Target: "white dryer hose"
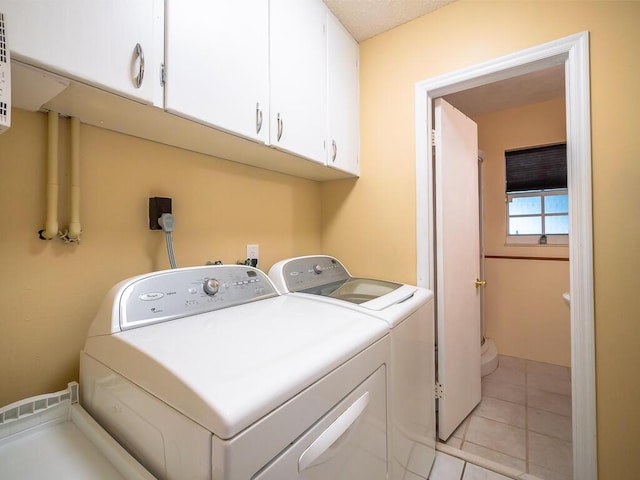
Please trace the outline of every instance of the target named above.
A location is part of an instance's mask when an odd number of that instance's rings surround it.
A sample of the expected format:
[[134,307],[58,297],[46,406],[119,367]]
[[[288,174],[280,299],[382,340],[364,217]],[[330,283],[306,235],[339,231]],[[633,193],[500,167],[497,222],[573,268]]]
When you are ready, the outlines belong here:
[[71,131],[71,186],[70,201],[71,205],[69,230],[66,236],[69,242],[78,242],[81,233],[80,214],[80,120],[76,117],[71,117],[70,121]]
[[55,238],[58,234],[58,218],[57,220],[59,187],[58,182],[58,112],[48,111],[48,135],[47,158],[47,207],[45,229],[40,231],[40,238],[48,240]]

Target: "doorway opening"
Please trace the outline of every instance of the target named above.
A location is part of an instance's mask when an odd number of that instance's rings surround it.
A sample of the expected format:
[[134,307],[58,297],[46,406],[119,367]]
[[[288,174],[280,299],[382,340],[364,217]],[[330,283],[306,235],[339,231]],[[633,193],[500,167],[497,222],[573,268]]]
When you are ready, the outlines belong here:
[[434,123],[432,107],[434,99],[484,85],[558,66],[564,66],[566,90],[566,129],[570,224],[569,253],[571,260],[569,270],[571,305],[571,385],[572,401],[573,477],[577,479],[593,480],[597,479],[595,384],[593,281],[593,257],[592,236],[590,120],[588,48],[588,33],[584,32],[448,74],[423,81],[416,85],[416,119],[417,277],[419,285],[432,289],[436,286],[435,277],[436,251],[434,243],[433,157],[430,138]]

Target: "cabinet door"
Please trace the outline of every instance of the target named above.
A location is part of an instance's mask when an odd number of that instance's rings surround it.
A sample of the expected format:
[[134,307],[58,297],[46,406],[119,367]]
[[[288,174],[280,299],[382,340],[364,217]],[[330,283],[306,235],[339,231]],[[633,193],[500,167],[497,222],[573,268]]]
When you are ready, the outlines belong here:
[[261,0],[244,0],[240,2],[225,0],[167,0],[166,27],[167,46],[166,57],[165,108],[170,112],[265,143],[268,137],[268,2]]
[[332,14],[327,12],[327,74],[328,130],[327,165],[357,175],[359,174],[359,74],[358,61],[359,51],[357,43]]
[[162,32],[163,0],[64,0],[0,0],[0,10],[5,13],[8,41],[14,59],[23,61],[80,81],[148,103],[153,103],[161,89],[159,72],[162,59]]
[[321,163],[325,164],[326,118],[326,51],[324,28],[326,8],[321,0],[278,0],[270,2],[270,92],[271,96],[270,113],[270,143],[276,147]]

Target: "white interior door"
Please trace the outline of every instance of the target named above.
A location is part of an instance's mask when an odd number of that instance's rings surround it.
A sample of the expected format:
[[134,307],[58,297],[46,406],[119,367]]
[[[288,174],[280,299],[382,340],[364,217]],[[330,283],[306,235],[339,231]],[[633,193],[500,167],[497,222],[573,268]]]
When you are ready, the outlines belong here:
[[480,289],[475,285],[480,273],[478,167],[477,124],[442,99],[435,99],[435,157],[436,257],[437,338],[438,350],[438,382],[442,388],[443,396],[439,402],[438,423],[439,439],[446,440],[481,399],[480,304]]

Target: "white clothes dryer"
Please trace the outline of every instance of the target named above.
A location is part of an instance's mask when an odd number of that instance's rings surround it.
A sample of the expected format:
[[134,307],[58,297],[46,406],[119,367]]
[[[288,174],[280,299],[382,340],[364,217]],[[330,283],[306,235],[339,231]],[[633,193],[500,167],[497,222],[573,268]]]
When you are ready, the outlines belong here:
[[388,471],[386,415],[386,373],[389,362],[389,338],[386,324],[354,311],[349,314],[336,315],[337,308],[328,304],[311,305],[306,299],[279,295],[266,274],[254,268],[234,265],[221,265],[170,270],[143,275],[121,282],[111,290],[91,326],[80,360],[81,402],[85,409],[154,475],[161,479],[271,480],[300,479],[386,479]]
[[298,298],[305,298],[314,302],[341,306],[346,315],[356,310],[386,322],[390,330],[391,348],[391,368],[389,373],[390,463],[390,480],[403,479],[409,474],[414,478],[428,478],[435,456],[436,433],[435,416],[435,374],[434,307],[433,292],[420,287],[374,279],[352,277],[343,264],[333,257],[324,255],[314,255],[293,258],[277,262],[269,271],[269,276],[280,292]]

